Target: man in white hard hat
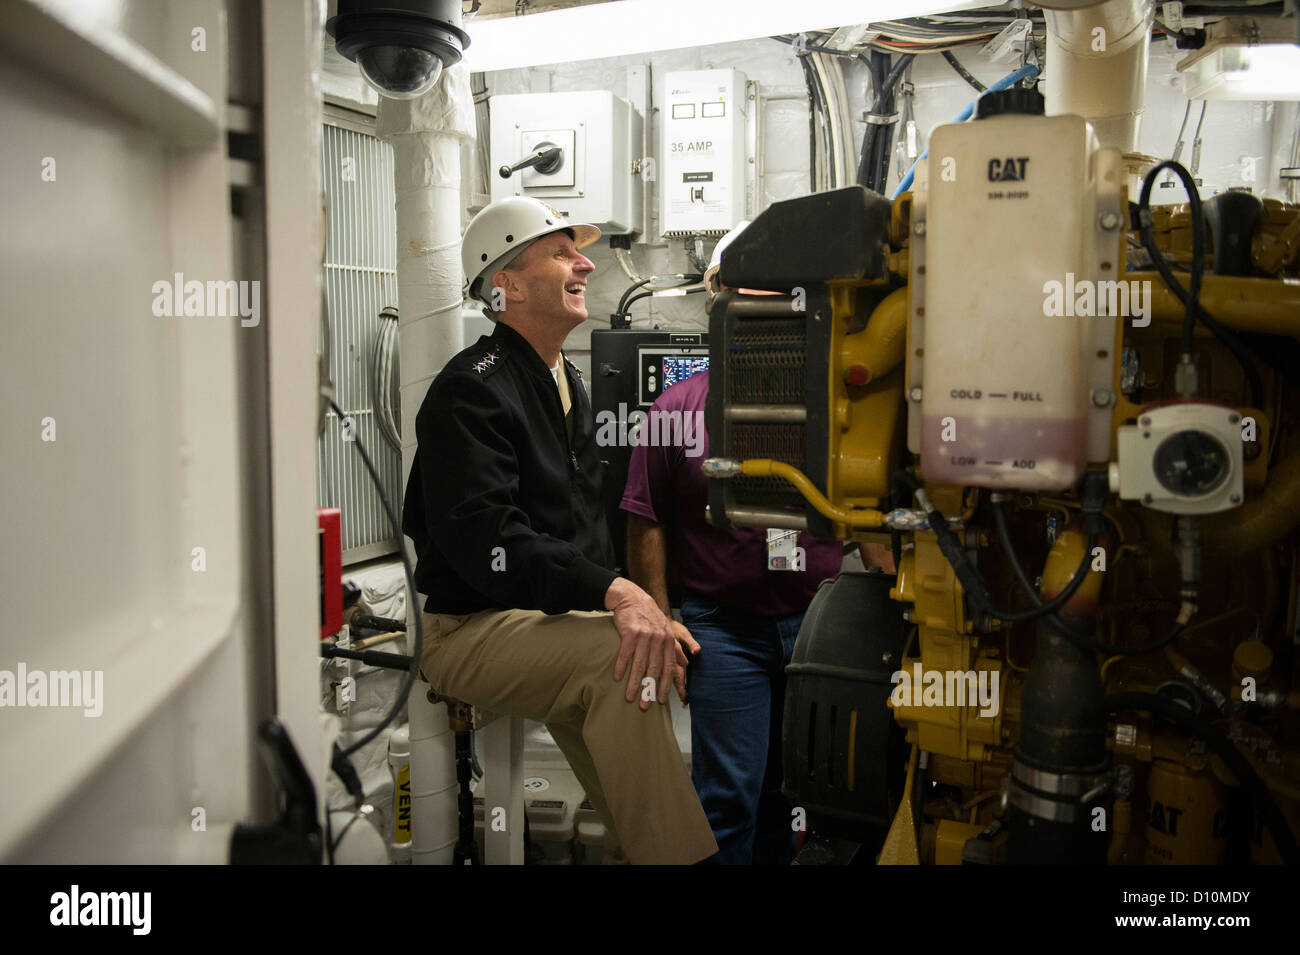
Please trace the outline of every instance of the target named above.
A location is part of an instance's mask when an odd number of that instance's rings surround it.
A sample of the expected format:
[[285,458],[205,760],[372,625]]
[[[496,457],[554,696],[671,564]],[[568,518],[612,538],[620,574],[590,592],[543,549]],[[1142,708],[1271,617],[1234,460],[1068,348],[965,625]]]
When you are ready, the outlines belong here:
[[684,695],[685,647],[699,651],[684,627],[670,621],[642,588],[617,575],[601,495],[602,472],[590,402],[577,368],[561,354],[564,338],[588,316],[583,294],[594,266],[580,251],[601,235],[593,225],[569,222],[562,213],[533,198],[513,197],[491,203],[470,222],[461,248],[468,295],[484,303],[498,327],[453,358],[432,383],[416,419],[418,446],[406,493],[403,528],[416,545],[416,588],[426,596],[423,671],[434,690],[486,710],[545,722],[611,834],[610,853],[634,863],[692,863],[713,854],[717,847],[675,741],[667,704],[673,686]]

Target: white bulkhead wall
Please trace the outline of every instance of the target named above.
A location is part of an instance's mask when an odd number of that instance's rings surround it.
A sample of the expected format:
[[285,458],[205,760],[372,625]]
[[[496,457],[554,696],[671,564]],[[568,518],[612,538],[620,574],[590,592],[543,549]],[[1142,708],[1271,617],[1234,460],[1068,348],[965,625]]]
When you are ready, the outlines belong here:
[[[228,10],[223,0],[182,0],[164,5],[138,0],[109,5],[13,0],[0,14],[3,143],[0,170],[8,226],[0,243],[0,278],[4,285],[4,469],[0,469],[1,575],[15,611],[0,637],[0,670],[89,671],[102,688],[97,717],[73,706],[0,708],[0,860],[7,862],[224,862],[235,823],[266,820],[270,804],[254,743],[255,723],[271,702],[274,647],[267,622],[272,586],[285,607],[280,626],[307,666],[299,679],[287,667],[276,702],[319,789],[323,766],[315,683],[314,376],[291,381],[309,412],[303,435],[273,437],[271,455],[248,439],[248,421],[268,419],[266,396],[245,391],[241,360],[266,346],[273,307],[265,284],[241,288],[254,313],[169,316],[158,283],[250,281],[236,266],[226,139]],[[282,557],[305,565],[300,591],[251,575],[270,567],[271,533],[246,519],[268,469],[284,475],[294,455],[307,465],[295,510],[304,540],[284,542]],[[300,35],[306,52],[320,26],[315,3],[275,4],[258,28],[235,38],[256,52],[243,58],[261,68],[260,36]],[[282,102],[313,87],[306,59],[284,56],[296,65],[292,92],[276,91]],[[305,305],[308,370],[313,363],[318,288]],[[284,257],[280,294],[301,296]],[[302,184],[320,164],[317,157],[292,173]],[[279,227],[272,221],[266,239],[274,249]]]

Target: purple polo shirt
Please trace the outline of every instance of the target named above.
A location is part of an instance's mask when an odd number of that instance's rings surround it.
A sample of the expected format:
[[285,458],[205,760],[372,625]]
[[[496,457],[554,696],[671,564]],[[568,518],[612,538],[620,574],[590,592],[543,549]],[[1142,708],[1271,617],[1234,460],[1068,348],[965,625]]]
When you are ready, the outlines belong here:
[[[821,540],[801,531],[796,544],[805,551],[805,571],[775,571],[767,569],[767,536],[765,528],[739,527],[728,530],[712,527],[705,518],[708,485],[700,466],[709,455],[704,419],[709,372],[702,372],[667,389],[651,406],[649,420],[641,430],[655,437],[633,447],[621,509],[667,526],[670,550],[669,573],[680,585],[734,608],[769,616],[782,616],[806,610],[821,580],[838,575],[843,553],[841,542]],[[671,429],[656,426],[655,413],[681,413],[684,427],[670,432],[683,438],[665,444],[661,437]]]

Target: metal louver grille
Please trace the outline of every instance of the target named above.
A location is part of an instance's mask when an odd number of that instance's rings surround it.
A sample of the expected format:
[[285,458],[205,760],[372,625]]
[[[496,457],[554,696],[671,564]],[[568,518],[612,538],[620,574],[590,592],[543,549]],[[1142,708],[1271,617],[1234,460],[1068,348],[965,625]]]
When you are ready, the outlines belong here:
[[[738,404],[804,405],[807,373],[806,328],[802,319],[750,319],[736,322],[726,354],[729,400]],[[792,465],[801,470],[806,469],[805,428],[803,424],[735,424],[730,429],[729,456],[741,460],[748,458],[772,458]],[[735,478],[732,489],[736,500],[752,506],[784,507],[801,504],[801,496],[782,479],[743,476]]]
[[[401,456],[380,434],[372,404],[371,355],[381,329],[380,309],[397,305],[393,154],[391,146],[363,133],[326,124],[322,141],[322,172],[328,210],[325,262],[325,287],[331,339],[330,370],[337,405],[352,419],[355,433],[371,457],[392,507],[400,508]],[[330,412],[324,436],[318,441],[317,492],[321,506],[341,508],[343,561],[347,563],[396,551],[392,529],[354,442],[346,441],[339,420]]]
[[730,401],[738,403],[804,404],[807,368],[806,333],[803,320],[753,320],[736,322],[727,354]]
[[[806,470],[805,431],[802,424],[792,425],[766,423],[749,425],[733,425],[731,455],[738,460],[749,458],[771,458],[791,465],[802,471]],[[800,504],[802,498],[789,484],[780,478],[741,476],[734,479],[736,496],[748,505],[780,507]]]

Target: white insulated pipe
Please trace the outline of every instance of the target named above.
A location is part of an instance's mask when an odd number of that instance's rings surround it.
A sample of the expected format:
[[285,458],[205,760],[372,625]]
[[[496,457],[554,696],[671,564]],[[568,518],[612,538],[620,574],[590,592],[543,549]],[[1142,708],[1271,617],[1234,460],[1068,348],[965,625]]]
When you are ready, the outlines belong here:
[[417,680],[408,703],[410,747],[412,826],[411,863],[415,865],[449,865],[453,863],[454,848],[458,835],[457,794],[458,790],[455,769],[454,735],[451,731],[446,706],[428,702],[428,684]]
[[[461,180],[462,145],[475,137],[475,122],[468,71],[461,64],[446,70],[431,92],[411,102],[380,97],[376,126],[377,136],[393,145],[397,246],[403,475],[409,475],[417,444],[414,423],[432,378],[462,347],[462,273],[460,249],[464,208]],[[413,864],[451,864],[457,833],[457,790],[454,741],[445,707],[428,702],[428,684],[417,680],[409,700]],[[407,634],[415,634],[414,616],[424,610],[418,596],[408,604]]]
[[[424,396],[428,380],[463,347],[459,310],[462,298],[460,246],[464,208],[461,180],[461,146],[475,137],[475,121],[468,74],[460,64],[445,70],[437,85],[425,96],[409,101],[380,98],[375,134],[394,146],[394,165],[402,400],[404,410],[411,406],[410,421]],[[403,447],[413,452],[416,436],[404,428]]]
[[1047,32],[1045,93],[1047,115],[1077,114],[1092,123],[1103,147],[1116,147],[1125,153],[1137,152],[1144,99],[1154,7],[1151,0],[1105,0],[1082,4],[1068,0],[1043,0]]

